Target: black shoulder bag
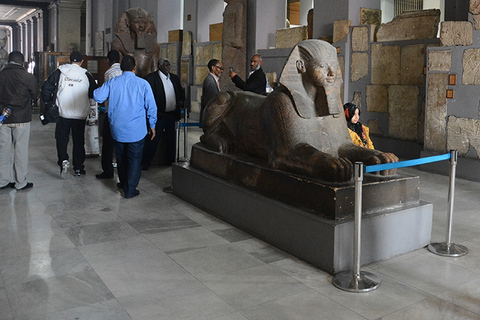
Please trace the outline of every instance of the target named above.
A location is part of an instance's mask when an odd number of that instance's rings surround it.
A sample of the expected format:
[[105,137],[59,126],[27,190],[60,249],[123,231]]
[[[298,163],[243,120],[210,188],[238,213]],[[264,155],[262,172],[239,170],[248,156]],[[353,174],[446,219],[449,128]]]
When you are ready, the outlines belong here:
[[[57,69],[52,76],[53,76],[54,83],[54,87],[52,93],[51,91],[49,102],[45,102],[44,113],[44,120],[42,120],[42,124],[47,124],[51,122],[54,123],[58,122],[59,116],[59,110],[57,105],[56,104],[56,97],[58,89],[58,84],[61,72]],[[47,83],[48,80],[43,84]]]

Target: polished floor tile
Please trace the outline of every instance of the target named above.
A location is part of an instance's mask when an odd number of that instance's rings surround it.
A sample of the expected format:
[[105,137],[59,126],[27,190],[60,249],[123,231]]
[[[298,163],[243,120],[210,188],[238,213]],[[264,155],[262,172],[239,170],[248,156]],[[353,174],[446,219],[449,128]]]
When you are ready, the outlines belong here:
[[183,319],[187,320],[208,319],[213,319],[217,317],[231,314],[235,312],[235,309],[197,280],[192,279],[174,280],[166,280],[164,284],[159,286],[153,291],[126,296],[119,297],[119,301],[124,307],[127,312],[131,315],[132,319],[156,319],[160,320]]
[[346,306],[343,306],[313,290],[309,290],[295,294],[276,300],[267,302],[245,310],[242,313],[250,320],[289,320],[293,319],[312,320],[336,320],[340,319],[351,320],[365,320],[365,318],[357,314]]
[[225,301],[237,310],[242,310],[248,308],[267,302],[276,300],[305,291],[310,290],[310,288],[283,273],[274,267],[267,265],[260,265],[260,266],[234,271],[224,274],[215,274],[202,276],[200,279],[204,284]]
[[[127,200],[116,186],[117,179],[99,180],[93,175],[100,172],[100,157],[94,156],[86,157],[86,176],[61,178],[57,164],[53,125],[42,126],[34,120],[30,146],[29,180],[34,183],[34,188],[20,192],[8,189],[0,190],[0,320],[66,320],[70,319],[107,320],[202,320],[273,320],[346,319],[351,320],[480,319],[480,210],[479,183],[457,179],[452,228],[452,241],[469,247],[469,254],[456,258],[436,256],[424,248],[361,267],[376,274],[382,280],[379,288],[367,293],[349,293],[332,286],[332,276],[308,264],[168,193],[163,192],[163,188],[171,185],[171,168],[160,166],[143,172],[139,186],[140,196]],[[448,177],[423,172],[415,168],[404,168],[404,172],[420,176],[420,195],[422,200],[433,204],[432,242],[444,242],[446,237]],[[201,132],[194,128],[189,131],[189,145],[196,143]]]
[[431,320],[446,319],[465,320],[480,319],[480,315],[469,311],[461,307],[437,298],[429,298],[398,311],[381,318],[383,320],[401,320],[414,319]]

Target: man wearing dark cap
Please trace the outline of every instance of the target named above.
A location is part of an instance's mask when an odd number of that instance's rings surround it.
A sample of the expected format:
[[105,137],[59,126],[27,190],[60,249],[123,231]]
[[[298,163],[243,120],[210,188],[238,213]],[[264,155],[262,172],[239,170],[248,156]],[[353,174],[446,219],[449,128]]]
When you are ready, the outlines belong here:
[[[57,163],[61,169],[61,173],[66,173],[70,164],[67,150],[70,131],[72,135],[73,147],[73,167],[75,176],[83,175],[86,173],[84,169],[85,152],[84,143],[84,135],[86,120],[89,113],[91,102],[94,103],[93,98],[93,91],[96,89],[97,85],[92,75],[85,69],[81,67],[83,60],[83,55],[77,51],[73,51],[70,55],[70,64],[65,64],[58,67],[48,78],[44,83],[42,87],[42,97],[45,103],[49,103],[54,102],[59,108],[59,119],[56,125],[55,134],[58,160]],[[50,101],[54,98],[52,94],[57,89],[55,101]]]

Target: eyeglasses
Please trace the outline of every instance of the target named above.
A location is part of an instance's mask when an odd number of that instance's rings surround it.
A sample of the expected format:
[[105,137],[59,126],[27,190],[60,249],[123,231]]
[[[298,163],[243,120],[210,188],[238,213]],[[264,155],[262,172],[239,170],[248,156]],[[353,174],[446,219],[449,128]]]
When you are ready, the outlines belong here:
[[215,65],[215,67],[223,71],[224,69],[225,68],[221,67]]

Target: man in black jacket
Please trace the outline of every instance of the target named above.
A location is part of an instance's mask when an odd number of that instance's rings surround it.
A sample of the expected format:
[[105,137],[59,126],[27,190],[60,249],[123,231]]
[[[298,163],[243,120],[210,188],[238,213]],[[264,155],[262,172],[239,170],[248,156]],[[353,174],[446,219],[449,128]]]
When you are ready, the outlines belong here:
[[158,71],[148,74],[145,78],[151,85],[157,106],[157,111],[156,136],[152,141],[147,135],[143,151],[142,162],[142,170],[148,170],[157,148],[160,139],[164,132],[166,136],[165,165],[171,165],[175,160],[175,146],[176,142],[175,133],[175,122],[180,120],[180,110],[184,104],[184,91],[179,78],[177,75],[170,73],[170,63],[168,59],[161,58],[158,62]]
[[251,72],[246,81],[244,81],[233,71],[230,72],[230,76],[232,80],[235,84],[235,86],[245,91],[248,91],[259,94],[264,94],[266,91],[266,85],[267,83],[266,76],[261,67],[263,62],[261,56],[258,54],[254,54],[250,61]]
[[[4,108],[10,108],[11,114],[0,127],[0,189],[4,189],[8,187],[20,190],[31,188],[34,184],[27,181],[28,153],[28,149],[30,133],[30,125],[32,118],[32,100],[36,101],[39,94],[39,90],[37,82],[34,76],[26,71],[23,67],[24,59],[24,55],[17,51],[12,51],[8,57],[8,63],[0,73],[0,114]],[[12,152],[14,156],[12,164]]]

